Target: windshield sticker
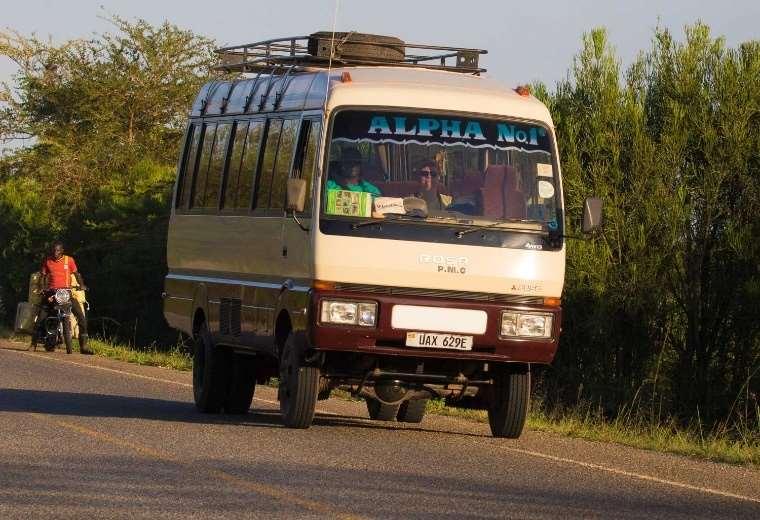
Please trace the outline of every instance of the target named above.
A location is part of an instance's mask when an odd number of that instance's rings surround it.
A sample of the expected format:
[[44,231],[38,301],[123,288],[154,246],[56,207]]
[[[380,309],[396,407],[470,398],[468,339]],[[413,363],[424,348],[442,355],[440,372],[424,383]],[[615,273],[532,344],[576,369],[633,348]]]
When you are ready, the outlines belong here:
[[485,147],[503,149],[517,149],[525,151],[550,153],[551,149],[549,135],[545,128],[533,124],[484,119],[477,119],[419,114],[401,114],[355,111],[342,111],[335,119],[333,126],[333,139],[354,142],[367,141],[371,142],[414,143],[425,145],[464,145],[478,148]]
[[537,163],[537,176],[542,177],[553,177],[553,169],[552,164]]
[[372,198],[371,194],[364,192],[356,192],[345,190],[328,190],[327,195],[327,203],[325,211],[327,214],[362,217],[369,217],[371,214],[372,202]]
[[538,182],[538,192],[540,197],[545,198],[549,198],[553,197],[555,192],[554,187],[551,183],[547,181],[542,180]]
[[404,199],[400,197],[376,197],[374,200],[374,209],[376,213],[383,214],[406,214],[404,203]]

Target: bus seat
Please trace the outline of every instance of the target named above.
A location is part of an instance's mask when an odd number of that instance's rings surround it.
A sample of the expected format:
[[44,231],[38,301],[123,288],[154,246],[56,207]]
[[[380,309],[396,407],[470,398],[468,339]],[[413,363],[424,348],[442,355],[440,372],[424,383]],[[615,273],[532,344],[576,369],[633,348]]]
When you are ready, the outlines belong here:
[[464,175],[459,179],[452,182],[450,188],[452,194],[456,196],[459,195],[470,195],[479,192],[483,184],[483,180],[479,171],[475,170],[465,170]]
[[526,207],[524,195],[518,183],[519,175],[517,170],[511,166],[506,166],[504,182],[504,218],[522,219],[526,219]]
[[504,212],[504,179],[506,166],[502,165],[492,165],[486,169],[483,180],[483,186],[481,189],[483,209],[483,216],[496,219],[503,218]]
[[463,179],[466,184],[472,185],[479,189],[482,185],[483,181],[483,177],[480,171],[472,169],[465,170]]

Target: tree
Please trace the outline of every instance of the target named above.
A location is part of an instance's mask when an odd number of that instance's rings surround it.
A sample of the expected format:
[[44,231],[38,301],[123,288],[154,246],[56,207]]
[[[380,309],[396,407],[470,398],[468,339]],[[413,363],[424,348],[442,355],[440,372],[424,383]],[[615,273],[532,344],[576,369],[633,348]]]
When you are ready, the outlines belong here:
[[94,308],[121,322],[131,322],[129,338],[133,338],[134,323],[143,323],[147,337],[156,331],[166,331],[159,308],[164,260],[164,235],[175,164],[187,111],[213,63],[213,42],[167,23],[155,28],[141,19],[133,23],[117,17],[112,19],[116,32],[99,35],[90,40],[74,40],[58,46],[12,32],[0,33],[0,54],[12,59],[20,68],[13,87],[4,84],[0,97],[4,107],[0,115],[0,142],[25,137],[29,145],[12,150],[0,159],[0,233],[10,239],[2,241],[0,252],[5,268],[2,290],[8,302],[16,302],[25,294],[27,276],[37,263],[45,244],[59,235],[76,254],[93,290]]
[[678,307],[682,331],[676,341],[677,359],[674,369],[677,406],[686,413],[698,409],[712,418],[727,409],[746,380],[748,363],[757,363],[760,337],[757,320],[751,323],[746,320],[746,310],[760,306],[756,289],[760,274],[757,217],[760,201],[760,42],[751,42],[734,49],[727,49],[722,38],[712,39],[708,26],[697,24],[686,29],[686,41],[678,44],[667,30],[657,31],[653,49],[646,59],[648,124],[658,150],[657,159],[663,191],[671,195],[669,229],[671,251],[665,277],[670,296]]
[[684,43],[678,43],[666,29],[656,30],[652,48],[629,68],[624,78],[603,29],[584,36],[584,45],[568,77],[550,93],[544,86],[538,89],[552,111],[559,137],[568,215],[579,214],[583,197],[600,194],[605,200],[605,230],[599,238],[586,242],[569,242],[565,301],[565,325],[558,359],[546,382],[550,392],[566,403],[580,393],[613,411],[643,395],[656,396],[666,408],[686,418],[696,415],[713,420],[725,419],[737,400],[748,403],[759,389],[760,325],[752,309],[760,308],[760,267],[758,213],[760,201],[760,42],[750,42],[729,50],[722,39],[713,39],[705,25],[688,26]]

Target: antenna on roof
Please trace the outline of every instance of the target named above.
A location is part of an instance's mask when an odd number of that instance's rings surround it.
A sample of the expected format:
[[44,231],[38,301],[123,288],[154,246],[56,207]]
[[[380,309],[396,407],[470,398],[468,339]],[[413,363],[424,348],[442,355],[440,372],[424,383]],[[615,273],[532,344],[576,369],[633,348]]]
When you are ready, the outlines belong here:
[[[339,8],[339,0],[335,0],[335,4],[331,40],[330,52],[328,64],[328,72],[327,70],[328,82],[332,66],[332,61],[334,54],[334,48],[337,19]],[[325,89],[325,95],[323,104],[326,109],[328,95],[328,89]]]

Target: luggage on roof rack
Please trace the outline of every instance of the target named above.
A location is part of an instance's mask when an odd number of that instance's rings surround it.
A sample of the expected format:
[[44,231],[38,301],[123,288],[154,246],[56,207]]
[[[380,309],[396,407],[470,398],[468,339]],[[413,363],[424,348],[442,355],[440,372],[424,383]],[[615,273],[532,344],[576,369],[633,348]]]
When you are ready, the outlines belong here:
[[417,67],[475,74],[485,72],[485,68],[480,68],[478,63],[480,54],[486,54],[487,50],[428,45],[409,44],[395,37],[349,32],[334,32],[322,31],[306,36],[297,36],[274,39],[217,49],[221,62],[215,69],[227,72],[275,72],[296,69],[322,69],[331,66],[390,66]]

